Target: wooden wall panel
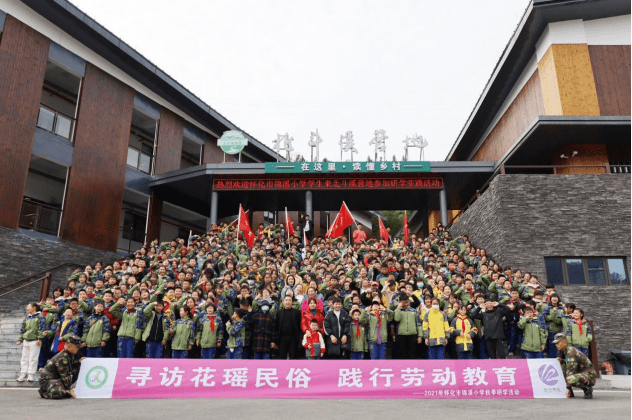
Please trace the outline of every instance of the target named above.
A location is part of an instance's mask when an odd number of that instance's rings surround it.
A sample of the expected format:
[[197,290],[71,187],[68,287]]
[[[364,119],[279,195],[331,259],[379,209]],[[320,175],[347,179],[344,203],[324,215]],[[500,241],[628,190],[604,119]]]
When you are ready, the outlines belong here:
[[159,174],[180,169],[182,150],[182,146],[184,123],[183,119],[168,109],[162,107],[158,131],[158,136],[156,158],[155,174]]
[[221,149],[217,144],[217,139],[213,136],[205,132],[205,141],[203,149],[203,156],[202,163],[223,163],[223,153]]
[[539,70],[536,70],[530,78],[476,152],[472,160],[477,161],[498,161],[520,137],[539,116],[545,114],[545,109],[543,101],[542,92],[539,75]]
[[134,97],[134,90],[88,62],[80,97],[74,147],[73,163],[70,170],[60,236],[64,240],[111,251],[117,251],[118,229],[121,215],[126,169],[126,163]]
[[159,198],[155,195],[153,195],[150,200],[148,219],[147,228],[147,242],[151,242],[155,239],[159,239],[160,237],[162,221],[163,204],[163,200]]
[[559,93],[559,88],[553,53],[553,49],[549,48],[538,64],[538,68],[541,85],[544,106],[546,115],[563,115],[562,105]]
[[18,229],[21,206],[25,188],[38,115],[49,49],[49,39],[7,14],[3,33],[0,40],[0,151],[0,222],[0,226],[13,229]]
[[[565,146],[557,153],[552,161],[552,165],[563,165],[567,166],[580,165],[606,165],[609,161],[607,148],[605,144],[572,144]],[[607,172],[605,168],[570,167],[557,169],[557,174],[603,174]],[[569,157],[567,158],[561,158],[562,153]],[[578,152],[574,157],[572,156],[574,151]]]
[[576,115],[580,116],[589,115],[597,116],[600,115],[599,105],[597,96],[589,52],[587,44],[557,44],[550,47],[553,53],[560,99],[563,113],[564,116]]
[[601,115],[606,116],[612,116],[616,115],[627,116],[631,115],[631,49],[630,45],[594,45],[588,47],[594,77]]

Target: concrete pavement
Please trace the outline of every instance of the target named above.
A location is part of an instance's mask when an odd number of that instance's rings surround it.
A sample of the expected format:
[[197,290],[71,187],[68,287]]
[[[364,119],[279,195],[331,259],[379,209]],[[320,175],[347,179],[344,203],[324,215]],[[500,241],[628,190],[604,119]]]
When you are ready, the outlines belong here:
[[[47,418],[51,415],[60,419],[85,419],[99,416],[110,419],[185,418],[196,418],[200,416],[224,419],[237,418],[278,419],[335,419],[352,416],[361,420],[396,418],[443,418],[447,415],[466,415],[469,420],[476,418],[500,418],[504,420],[532,418],[559,418],[572,412],[572,420],[621,419],[629,420],[631,416],[631,395],[630,391],[608,390],[595,390],[593,400],[574,399],[536,400],[382,400],[261,400],[257,399],[241,400],[232,399],[180,400],[74,400],[53,401],[41,399],[35,389],[13,389],[1,388],[0,393],[0,418],[25,420]],[[580,397],[583,393],[579,390],[576,394]]]

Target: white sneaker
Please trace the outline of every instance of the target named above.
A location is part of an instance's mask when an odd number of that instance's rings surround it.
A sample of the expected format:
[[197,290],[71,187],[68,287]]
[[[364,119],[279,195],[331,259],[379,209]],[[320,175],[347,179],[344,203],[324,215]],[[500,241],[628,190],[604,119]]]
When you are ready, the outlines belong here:
[[35,380],[34,377],[34,375],[33,374],[29,374],[28,377],[27,381],[32,382]]
[[26,379],[26,374],[21,374],[17,379],[18,382],[24,382]]
[[509,352],[508,355],[508,357],[513,357],[514,355],[514,353],[513,352]]

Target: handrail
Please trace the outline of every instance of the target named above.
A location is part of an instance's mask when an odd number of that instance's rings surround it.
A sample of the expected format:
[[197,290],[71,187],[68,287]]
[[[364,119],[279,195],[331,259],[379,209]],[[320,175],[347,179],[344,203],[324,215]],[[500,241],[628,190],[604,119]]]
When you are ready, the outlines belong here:
[[47,297],[49,292],[52,279],[52,272],[47,272],[45,277],[34,280],[28,283],[13,289],[0,295],[2,297],[15,292],[16,291],[38,282],[42,282],[42,285],[40,289],[40,295],[38,301],[42,301]]
[[[74,266],[85,267],[85,265],[76,263],[69,262],[65,262],[55,266],[48,268],[45,270],[35,273],[34,274],[0,287],[0,290],[5,289],[12,286],[32,279],[35,277],[64,266]],[[37,281],[43,280],[40,277]],[[28,283],[30,284],[34,282]]]

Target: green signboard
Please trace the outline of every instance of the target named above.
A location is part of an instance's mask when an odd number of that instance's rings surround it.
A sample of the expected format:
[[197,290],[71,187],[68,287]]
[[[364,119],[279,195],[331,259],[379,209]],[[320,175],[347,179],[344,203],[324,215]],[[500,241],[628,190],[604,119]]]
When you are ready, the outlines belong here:
[[236,154],[241,152],[248,143],[248,141],[241,132],[235,130],[231,130],[223,133],[222,137],[218,141],[218,146],[220,146],[224,153],[229,154]]
[[414,162],[408,161],[384,161],[380,162],[265,162],[265,173],[304,173],[308,174],[327,173],[397,173],[420,172],[430,172],[431,167],[430,162],[424,161],[418,161]]

